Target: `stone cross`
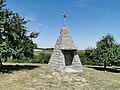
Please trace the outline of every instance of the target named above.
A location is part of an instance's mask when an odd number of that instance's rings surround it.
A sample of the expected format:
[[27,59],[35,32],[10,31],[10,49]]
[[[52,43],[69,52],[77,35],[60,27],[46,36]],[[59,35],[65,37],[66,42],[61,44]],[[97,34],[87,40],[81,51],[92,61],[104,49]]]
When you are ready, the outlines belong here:
[[63,16],[63,26],[66,27],[66,21],[68,17],[66,13],[65,12],[60,15]]

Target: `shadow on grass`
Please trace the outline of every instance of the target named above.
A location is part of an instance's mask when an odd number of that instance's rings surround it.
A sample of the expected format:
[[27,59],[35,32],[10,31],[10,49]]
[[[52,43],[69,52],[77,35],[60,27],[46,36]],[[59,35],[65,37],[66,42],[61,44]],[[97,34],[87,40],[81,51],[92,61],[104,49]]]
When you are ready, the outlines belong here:
[[5,73],[12,73],[13,71],[26,70],[31,70],[40,66],[35,65],[37,66],[33,65],[3,65],[1,69],[0,68],[0,72]]
[[[106,70],[102,67],[100,66],[90,66],[87,68],[91,68],[102,71],[106,71],[115,73],[120,73],[120,68],[106,68]],[[119,69],[119,70],[118,71],[118,69]]]

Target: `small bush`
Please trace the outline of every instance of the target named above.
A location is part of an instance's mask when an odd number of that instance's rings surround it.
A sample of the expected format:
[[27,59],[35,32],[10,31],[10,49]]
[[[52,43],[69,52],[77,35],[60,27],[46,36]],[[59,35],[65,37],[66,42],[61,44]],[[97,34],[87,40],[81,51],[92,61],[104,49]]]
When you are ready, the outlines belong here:
[[39,54],[34,56],[33,59],[30,60],[31,63],[48,63],[51,56],[51,53],[42,52],[40,53]]

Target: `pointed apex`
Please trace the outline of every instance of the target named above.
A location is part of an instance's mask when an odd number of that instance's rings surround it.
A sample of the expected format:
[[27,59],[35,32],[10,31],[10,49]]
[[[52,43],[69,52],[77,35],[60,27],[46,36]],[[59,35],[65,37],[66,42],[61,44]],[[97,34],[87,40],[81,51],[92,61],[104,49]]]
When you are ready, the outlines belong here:
[[69,33],[69,30],[68,29],[64,27],[64,28],[61,29],[60,34],[60,35],[55,46],[55,48],[62,50],[64,49],[67,50],[77,50],[77,49],[74,44],[74,42],[71,37]]
[[66,27],[62,27],[61,30],[63,29],[67,29],[68,31],[68,28]]

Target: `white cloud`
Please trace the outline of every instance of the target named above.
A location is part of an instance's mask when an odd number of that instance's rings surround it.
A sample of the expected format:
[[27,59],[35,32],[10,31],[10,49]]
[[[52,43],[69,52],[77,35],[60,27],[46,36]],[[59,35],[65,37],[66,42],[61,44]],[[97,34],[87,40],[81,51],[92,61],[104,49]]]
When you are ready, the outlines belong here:
[[46,30],[48,30],[49,27],[46,25],[44,25],[40,23],[30,23],[32,24],[29,29],[31,30],[29,31],[35,31],[40,32]]
[[39,8],[39,4],[36,4],[34,5],[22,8],[19,10],[23,12],[24,11],[29,11],[30,9],[30,11],[35,9],[38,8]]
[[46,25],[44,25],[40,23],[38,23],[35,28],[35,31],[40,31],[49,29],[48,28],[48,26]]
[[30,20],[30,22],[26,25],[28,25],[28,29],[31,31],[35,31],[40,32],[44,30],[47,30],[49,27],[46,25],[40,23],[34,15],[29,15],[24,17],[25,19],[26,20]]
[[32,21],[36,21],[36,17],[32,15],[28,15],[30,16],[25,16],[25,19],[28,20]]
[[89,0],[77,0],[76,3],[79,7],[88,7],[89,5],[87,4],[91,1]]

